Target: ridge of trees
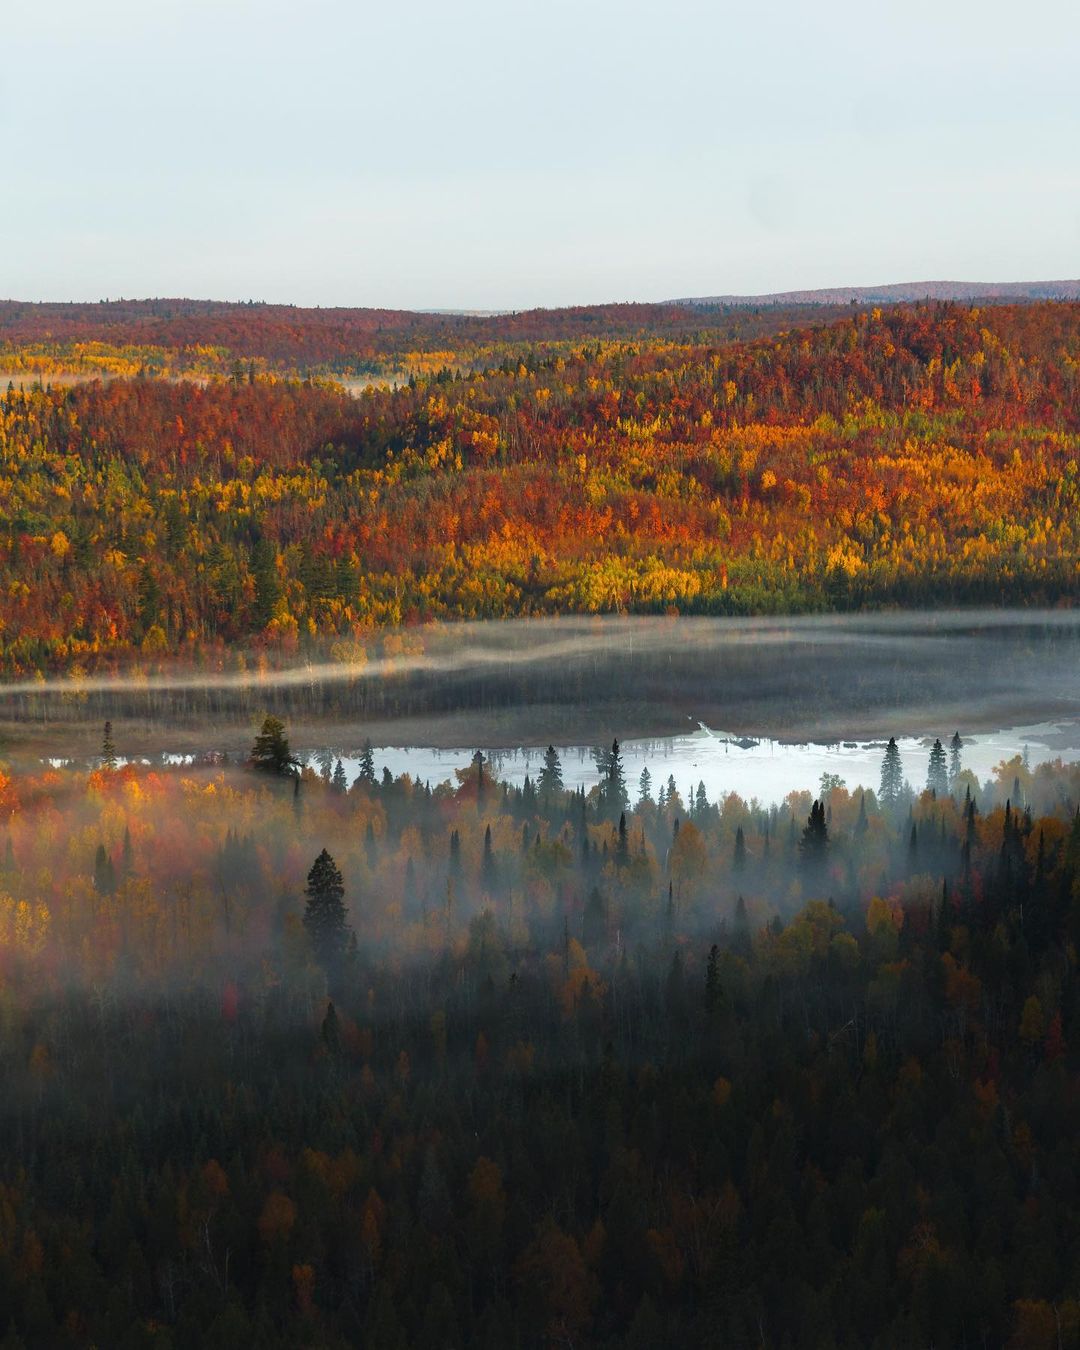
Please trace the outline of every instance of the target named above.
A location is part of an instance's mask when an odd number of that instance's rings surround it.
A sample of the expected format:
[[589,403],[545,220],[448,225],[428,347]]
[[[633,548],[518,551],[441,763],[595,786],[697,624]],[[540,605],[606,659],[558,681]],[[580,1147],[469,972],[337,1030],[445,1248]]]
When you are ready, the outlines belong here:
[[340,389],[288,382],[197,385],[140,380],[7,392],[0,408],[0,671],[15,674],[186,652],[244,639],[288,654],[317,640],[356,642],[374,627],[441,618],[608,612],[735,614],[967,603],[1060,604],[1075,598],[1080,554],[1080,305],[975,309],[947,305],[860,314],[830,327],[717,348],[652,341],[582,345],[565,355],[533,354],[465,378],[426,378],[352,398]]

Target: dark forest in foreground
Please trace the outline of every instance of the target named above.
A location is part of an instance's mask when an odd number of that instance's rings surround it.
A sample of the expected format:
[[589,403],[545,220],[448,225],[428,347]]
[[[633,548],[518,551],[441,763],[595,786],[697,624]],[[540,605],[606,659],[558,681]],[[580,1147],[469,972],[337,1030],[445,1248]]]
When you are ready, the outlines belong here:
[[332,763],[297,780],[273,723],[256,745],[264,772],[113,769],[111,736],[93,773],[0,774],[7,837],[0,846],[0,1302],[9,1346],[477,1346],[1074,1347],[1080,1344],[1080,1241],[1075,1220],[1080,1129],[1076,952],[1080,934],[1080,768],[1009,762],[985,785],[962,768],[962,746],[934,748],[924,789],[913,793],[885,757],[880,793],[851,793],[835,780],[769,809],[644,781],[627,793],[616,746],[597,753],[597,786],[585,796],[560,790],[556,756],[520,791],[492,782],[481,759],[440,788],[363,773],[351,786]]

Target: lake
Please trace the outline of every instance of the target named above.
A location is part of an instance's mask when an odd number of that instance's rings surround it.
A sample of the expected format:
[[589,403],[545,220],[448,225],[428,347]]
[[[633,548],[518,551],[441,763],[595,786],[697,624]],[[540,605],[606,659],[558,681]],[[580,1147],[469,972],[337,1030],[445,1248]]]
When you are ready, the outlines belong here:
[[[823,773],[840,775],[849,789],[860,787],[878,790],[884,740],[819,743],[791,743],[771,739],[733,738],[698,728],[682,736],[627,740],[620,743],[627,785],[633,801],[642,769],[648,767],[654,794],[672,776],[684,801],[701,781],[711,802],[731,792],[766,805],[778,803],[792,790],[817,790]],[[1011,728],[965,738],[961,763],[984,782],[999,763],[1024,754],[1032,767],[1051,759],[1080,760],[1080,721]],[[475,751],[469,748],[387,747],[374,750],[377,774],[386,766],[395,777],[405,773],[417,780],[435,783],[454,779],[454,770],[467,768]],[[494,776],[520,786],[527,773],[535,780],[542,766],[544,746],[495,749],[486,751]],[[591,788],[600,778],[590,746],[558,746],[565,786]],[[897,738],[906,777],[916,792],[925,787],[931,739],[909,736]],[[340,755],[350,783],[360,769],[356,751]],[[946,748],[955,728],[942,728],[941,739]],[[303,757],[314,766],[315,755],[308,753]]]

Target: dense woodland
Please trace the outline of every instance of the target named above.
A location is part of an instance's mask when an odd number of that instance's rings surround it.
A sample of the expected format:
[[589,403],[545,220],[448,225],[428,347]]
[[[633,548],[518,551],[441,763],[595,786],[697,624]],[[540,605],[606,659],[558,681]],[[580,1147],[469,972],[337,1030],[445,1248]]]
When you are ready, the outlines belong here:
[[118,301],[89,304],[49,304],[0,301],[0,369],[43,374],[76,373],[220,376],[239,370],[283,374],[356,376],[456,368],[484,368],[536,344],[551,350],[595,340],[725,341],[776,333],[794,324],[823,324],[851,310],[851,306],[803,304],[752,308],[719,304],[616,304],[483,315],[341,308],[305,309],[292,306],[171,300]]
[[102,666],[177,653],[207,657],[241,641],[288,654],[323,640],[361,645],[374,628],[429,619],[618,611],[736,614],[950,603],[1070,604],[1080,576],[1080,304],[972,308],[941,304],[859,313],[826,326],[747,341],[697,341],[651,333],[640,339],[518,345],[513,356],[468,373],[445,368],[353,396],[334,383],[278,378],[238,364],[233,377],[202,384],[142,378],[9,390],[0,409],[0,667],[7,674]]
[[618,744],[597,750],[594,788],[564,792],[556,751],[521,789],[494,781],[482,756],[442,786],[390,778],[368,753],[353,784],[331,758],[300,773],[281,724],[266,720],[246,769],[124,767],[110,727],[93,770],[0,774],[0,1300],[3,1346],[638,1347],[1080,1346],[1080,1061],[1076,966],[1080,929],[1080,765],[1006,763],[983,785],[964,769],[960,737],[933,746],[924,783],[904,784],[892,746],[884,755],[879,793],[851,792],[833,777],[773,808],[671,782],[624,784]]

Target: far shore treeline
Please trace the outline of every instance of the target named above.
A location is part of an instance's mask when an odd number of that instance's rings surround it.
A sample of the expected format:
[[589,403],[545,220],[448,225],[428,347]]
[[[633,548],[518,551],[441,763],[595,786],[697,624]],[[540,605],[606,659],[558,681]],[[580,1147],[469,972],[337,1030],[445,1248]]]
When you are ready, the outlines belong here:
[[170,655],[193,657],[241,642],[289,656],[319,643],[361,643],[373,629],[447,619],[618,612],[738,615],[960,604],[1060,605],[1076,600],[1080,562],[1080,304],[972,307],[938,304],[859,312],[826,325],[731,342],[715,332],[519,343],[467,370],[447,352],[442,366],[354,396],[338,384],[252,372],[201,383],[141,377],[11,389],[0,397],[0,670],[9,678]]

